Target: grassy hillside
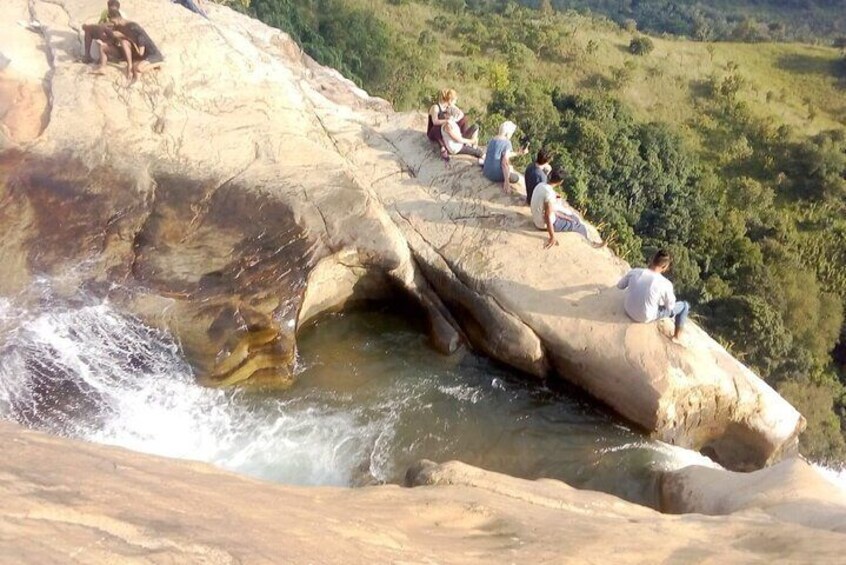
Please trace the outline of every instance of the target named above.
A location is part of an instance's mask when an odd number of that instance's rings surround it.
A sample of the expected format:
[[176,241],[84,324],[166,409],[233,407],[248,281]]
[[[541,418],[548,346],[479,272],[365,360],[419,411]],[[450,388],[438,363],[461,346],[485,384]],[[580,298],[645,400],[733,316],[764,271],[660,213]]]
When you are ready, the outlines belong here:
[[[660,109],[661,118],[684,127],[696,113],[697,96],[711,76],[724,74],[729,63],[736,63],[746,82],[741,97],[755,114],[797,127],[801,133],[811,133],[846,124],[846,99],[837,67],[842,54],[835,48],[798,44],[771,43],[757,44],[717,42],[713,44],[680,39],[651,37],[656,49],[646,57],[634,57],[629,52],[629,42],[639,33],[626,31],[610,21],[583,16],[574,12],[551,15],[531,12],[538,22],[553,22],[557,30],[555,56],[517,58],[534,76],[542,76],[552,85],[572,91],[610,90],[640,117],[651,121]],[[462,46],[483,43],[464,29],[473,27],[464,23],[468,13],[458,14],[421,3],[391,4],[383,0],[346,0],[345,4],[370,11],[405,38],[417,42],[423,33],[433,37],[429,52],[436,63],[421,80],[423,97],[445,84],[453,85],[462,95],[464,104],[484,108],[490,98],[491,90],[487,77],[476,78],[475,68],[497,60],[508,63],[508,57],[494,49],[483,49],[468,58]],[[456,74],[455,67],[465,61],[472,72]],[[618,84],[614,80],[628,64],[627,79]],[[505,21],[510,16],[487,14],[486,18]],[[808,119],[808,100],[815,111],[814,119]],[[446,29],[435,20],[439,15],[447,19]],[[402,100],[400,106],[412,108],[414,100]],[[504,21],[495,26],[508,27]]]
[[400,109],[427,108],[436,89],[451,86],[460,92],[459,105],[482,123],[485,138],[505,116],[514,119],[535,147],[551,147],[570,178],[564,187],[568,198],[603,228],[617,254],[639,264],[658,247],[670,247],[676,259],[672,276],[679,294],[693,303],[696,317],[740,358],[760,372],[809,418],[809,430],[802,439],[803,452],[817,459],[846,461],[846,327],[843,323],[846,279],[846,61],[842,52],[830,47],[785,43],[704,43],[669,37],[646,37],[629,26],[572,12],[541,11],[505,4],[470,10],[462,2],[426,3],[409,0],[253,0],[249,8],[257,17],[290,33],[319,61],[339,69],[373,93],[387,97]]
[[[629,20],[636,21],[640,28],[651,33],[667,33],[699,40],[783,41],[801,40],[807,42],[827,41],[846,33],[846,4],[841,0],[642,0],[632,1],[610,0],[546,0],[558,10],[576,9],[592,11],[606,16],[621,24]],[[543,4],[545,0],[520,0],[521,4],[532,7]],[[480,0],[486,2],[497,0]]]

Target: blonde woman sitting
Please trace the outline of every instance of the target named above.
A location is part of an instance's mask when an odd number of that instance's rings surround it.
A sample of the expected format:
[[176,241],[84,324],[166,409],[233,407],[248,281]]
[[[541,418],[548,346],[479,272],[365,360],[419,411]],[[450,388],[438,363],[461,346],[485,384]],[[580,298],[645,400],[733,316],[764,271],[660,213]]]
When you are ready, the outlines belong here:
[[442,158],[448,161],[450,153],[444,142],[442,128],[449,120],[454,118],[463,137],[471,138],[478,134],[478,125],[468,126],[466,116],[457,106],[457,92],[452,89],[444,89],[439,92],[437,102],[430,107],[428,117],[427,135],[430,140],[439,144]]

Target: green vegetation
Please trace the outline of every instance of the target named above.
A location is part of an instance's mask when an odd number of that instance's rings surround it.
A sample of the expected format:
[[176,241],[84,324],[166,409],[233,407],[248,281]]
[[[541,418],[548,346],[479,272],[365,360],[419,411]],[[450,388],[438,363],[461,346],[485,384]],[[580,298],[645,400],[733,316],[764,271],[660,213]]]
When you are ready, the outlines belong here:
[[[846,28],[846,14],[842,0],[552,0],[552,6],[562,11],[572,9],[603,14],[623,26],[627,21],[635,22],[640,29],[653,33],[666,33],[702,41],[718,40],[751,42],[770,41],[814,41],[843,35]],[[521,4],[531,7],[538,6],[536,0],[520,0]]]
[[[846,461],[846,327],[843,323],[846,277],[846,61],[838,48],[781,43],[705,43],[639,35],[641,20],[625,22],[622,28],[606,19],[553,11],[565,3],[541,1],[537,10],[486,0],[429,4],[406,0],[253,0],[251,9],[264,20],[289,32],[320,62],[337,67],[373,93],[389,98],[399,108],[426,107],[437,88],[450,85],[459,91],[462,105],[490,134],[505,115],[517,122],[536,148],[547,144],[570,177],[564,189],[571,201],[602,227],[617,254],[639,264],[658,246],[668,247],[676,257],[672,277],[681,296],[692,302],[698,321],[802,410],[810,426],[800,445],[805,454],[818,460]],[[638,11],[659,2],[638,2]]]
[[632,39],[629,45],[629,51],[635,55],[648,55],[654,48],[654,44],[647,36],[640,36]]

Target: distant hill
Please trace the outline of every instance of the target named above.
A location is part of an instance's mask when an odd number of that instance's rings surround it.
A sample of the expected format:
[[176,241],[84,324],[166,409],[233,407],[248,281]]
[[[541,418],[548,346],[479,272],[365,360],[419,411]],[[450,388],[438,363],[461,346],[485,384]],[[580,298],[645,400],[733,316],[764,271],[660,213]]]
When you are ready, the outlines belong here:
[[[839,36],[846,35],[846,2],[842,0],[551,0],[551,5],[560,10],[588,10],[605,15],[620,24],[629,19],[634,20],[640,29],[653,33],[669,33],[703,41],[724,40],[753,42],[760,41],[783,41],[828,42]],[[519,0],[520,4],[536,7],[548,0]]]

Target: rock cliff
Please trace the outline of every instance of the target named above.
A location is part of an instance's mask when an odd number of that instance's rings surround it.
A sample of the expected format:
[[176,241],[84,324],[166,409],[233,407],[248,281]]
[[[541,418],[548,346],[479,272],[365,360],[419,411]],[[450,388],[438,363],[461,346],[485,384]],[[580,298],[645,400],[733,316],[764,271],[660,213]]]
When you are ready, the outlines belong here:
[[428,321],[435,346],[448,353],[465,343],[532,376],[565,378],[663,441],[701,450],[733,469],[759,468],[794,450],[805,421],[787,402],[698,328],[692,327],[690,348],[673,346],[654,326],[629,324],[614,283],[629,267],[606,250],[593,250],[576,235],[564,235],[558,248],[542,251],[542,235],[531,228],[526,210],[499,194],[498,187],[484,181],[473,163],[459,161],[446,168],[424,141],[424,116],[394,113],[384,101],[372,98],[335,73],[312,62],[285,34],[224,8],[212,7],[209,21],[162,0],[127,0],[125,10],[148,30],[166,56],[166,66],[131,86],[115,67],[99,77],[77,61],[81,53],[81,24],[96,19],[103,5],[99,0],[6,0],[0,22],[0,172],[0,260],[7,268],[0,280],[0,295],[19,293],[37,276],[49,275],[107,296],[125,309],[175,333],[202,381],[223,386],[251,380],[283,386],[292,379],[297,329],[322,312],[369,300],[412,300]]
[[[766,510],[751,509],[727,516],[666,515],[596,492],[577,490],[554,480],[527,481],[488,472],[455,462],[442,465],[423,463],[409,473],[411,484],[426,485],[408,489],[390,485],[357,489],[308,488],[269,484],[220,471],[203,464],[171,460],[44,435],[0,422],[0,448],[5,455],[0,465],[0,561],[12,563],[399,563],[531,563],[542,562],[567,563],[832,563],[841,561],[845,535],[829,525],[782,519]],[[757,490],[778,489],[788,494],[797,484],[786,479]]]

